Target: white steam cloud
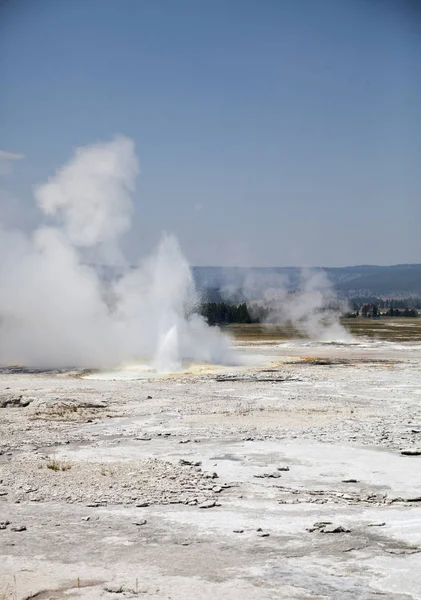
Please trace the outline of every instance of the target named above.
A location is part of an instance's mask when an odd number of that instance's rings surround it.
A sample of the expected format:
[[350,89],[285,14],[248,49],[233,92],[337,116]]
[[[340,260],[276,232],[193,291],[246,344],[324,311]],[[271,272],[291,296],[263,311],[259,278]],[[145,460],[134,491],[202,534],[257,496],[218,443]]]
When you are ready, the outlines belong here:
[[215,328],[210,328],[202,318],[194,312],[197,302],[196,292],[190,269],[173,236],[164,235],[156,253],[139,263],[136,268],[126,267],[121,277],[105,284],[95,267],[87,265],[87,256],[105,264],[124,262],[119,243],[121,236],[130,228],[132,209],[131,195],[139,169],[133,142],[124,136],[114,140],[77,149],[72,159],[44,184],[35,188],[35,199],[49,224],[39,227],[30,238],[20,232],[3,230],[0,223],[0,364],[17,364],[42,367],[112,367],[122,363],[139,360],[152,362],[160,371],[176,370],[186,361],[228,363],[233,361],[228,339]]
[[258,275],[254,272],[250,272],[244,277],[244,281],[236,290],[229,286],[225,288],[225,294],[229,297],[239,296],[248,301],[252,309],[268,324],[285,324],[292,325],[299,333],[315,341],[347,343],[352,341],[352,335],[340,324],[340,316],[347,308],[346,302],[338,298],[325,272],[320,270],[306,270],[302,269],[297,280],[295,270],[292,274],[264,273]]

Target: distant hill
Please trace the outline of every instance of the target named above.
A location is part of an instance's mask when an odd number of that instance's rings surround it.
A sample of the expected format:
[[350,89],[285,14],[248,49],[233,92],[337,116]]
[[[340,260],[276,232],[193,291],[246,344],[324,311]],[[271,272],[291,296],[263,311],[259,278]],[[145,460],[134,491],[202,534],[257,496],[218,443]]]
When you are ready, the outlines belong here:
[[[377,297],[392,298],[421,297],[421,264],[402,264],[404,265],[384,266],[367,265],[332,268],[312,268],[312,272],[323,271],[327,276],[338,294],[347,297]],[[244,289],[263,290],[281,284],[286,288],[292,291],[300,287],[302,269],[295,267],[257,267],[253,268],[208,266],[204,267],[191,267],[198,290],[210,301],[220,301],[222,297],[219,291],[228,289],[239,292],[237,296],[238,302],[247,299],[247,292],[243,297],[240,292]],[[97,265],[95,267],[104,281],[110,281],[121,276],[124,271],[120,268]]]
[[[332,268],[316,268],[311,271],[324,271],[338,293],[347,297],[360,296],[402,297],[415,296],[421,296],[421,264],[404,264],[391,266],[382,266],[368,265]],[[245,285],[263,289],[275,285],[282,280],[285,286],[292,290],[298,286],[301,279],[301,269],[296,267],[262,268],[220,267],[209,266],[211,267],[193,267],[193,272],[196,283],[200,291],[211,290],[214,295],[220,288],[228,288],[241,290]]]

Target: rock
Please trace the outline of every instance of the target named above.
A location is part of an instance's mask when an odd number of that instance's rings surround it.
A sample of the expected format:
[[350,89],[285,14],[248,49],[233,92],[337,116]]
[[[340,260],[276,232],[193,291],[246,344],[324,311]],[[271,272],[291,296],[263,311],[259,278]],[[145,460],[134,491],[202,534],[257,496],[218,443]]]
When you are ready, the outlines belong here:
[[121,585],[115,584],[111,584],[106,586],[105,585],[104,590],[107,592],[116,594],[123,593],[123,586]]
[[196,462],[184,459],[180,459],[179,462],[180,465],[187,466],[193,466],[198,467],[202,465],[201,461],[198,461]]
[[382,527],[386,525],[386,523],[384,522],[380,522],[378,523],[375,522],[367,524],[368,527]]
[[151,441],[152,438],[145,435],[146,436],[141,436],[133,438],[137,441]]
[[233,531],[234,533],[238,533],[239,534],[244,533],[244,530],[242,529],[234,529]]
[[198,508],[202,509],[206,509],[214,507],[217,505],[215,500],[208,500],[198,504]]
[[11,526],[11,531],[18,532],[26,531],[27,530],[26,526],[13,526],[12,528]]
[[276,479],[281,477],[280,473],[276,472],[272,472],[274,473],[270,473],[256,474],[253,476],[256,478],[274,478]]
[[266,538],[264,537],[269,537],[270,535],[269,533],[265,532],[260,532],[256,535],[259,537]]
[[142,526],[146,524],[148,522],[144,519],[139,520],[135,521],[132,523],[137,526]]
[[332,525],[332,522],[315,522],[312,527],[305,529],[309,532],[313,532],[317,530],[320,530],[326,526]]
[[138,503],[135,506],[140,508],[147,507],[151,504],[150,503],[146,501]]
[[346,479],[342,480],[342,483],[358,483],[358,480],[356,479],[350,478],[352,479]]
[[401,455],[408,456],[421,456],[421,450],[415,449],[403,449],[405,450],[401,450]]
[[389,498],[388,504],[401,503],[406,501],[401,497],[395,497],[390,499]]
[[277,467],[277,470],[280,471],[284,471],[286,472],[290,470],[289,466],[280,466],[282,467]]
[[82,520],[82,521],[86,521],[86,522],[90,520],[90,516],[85,516],[87,517],[83,517]]
[[[108,404],[105,402],[100,401],[98,402],[81,401],[77,400],[70,400],[70,405],[77,406],[75,407],[86,409],[96,409],[107,408]],[[68,401],[66,404],[69,405]]]
[[180,440],[179,443],[182,444],[186,444],[191,442],[191,440],[189,439],[182,439],[184,440]]
[[32,399],[25,398],[21,395],[5,394],[0,397],[0,408],[13,407],[18,407],[18,408],[27,406],[31,403]]
[[321,533],[349,533],[351,529],[348,529],[340,525],[328,525],[320,529]]
[[152,396],[148,395],[147,398],[148,400],[152,399]]

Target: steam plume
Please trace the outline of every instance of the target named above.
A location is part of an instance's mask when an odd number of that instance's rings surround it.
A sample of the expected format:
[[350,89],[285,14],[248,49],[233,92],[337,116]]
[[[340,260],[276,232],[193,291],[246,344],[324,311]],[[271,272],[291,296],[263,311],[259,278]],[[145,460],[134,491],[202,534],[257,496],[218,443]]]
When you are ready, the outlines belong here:
[[118,137],[109,143],[101,143],[77,149],[72,159],[44,184],[35,187],[35,199],[47,222],[28,237],[17,231],[6,231],[0,227],[0,364],[21,364],[45,367],[107,367],[138,359],[152,361],[160,371],[176,369],[185,361],[231,362],[232,358],[227,338],[214,328],[209,328],[203,319],[193,312],[197,301],[195,288],[189,267],[175,239],[167,234],[163,238],[156,253],[139,263],[135,269],[126,266],[121,277],[105,286],[95,267],[87,265],[87,257],[103,263],[125,264],[119,244],[120,238],[130,227],[133,208],[131,198],[139,168],[132,141],[124,137]]
[[247,300],[259,316],[264,315],[264,323],[290,324],[300,333],[314,340],[329,342],[350,342],[353,338],[341,324],[339,319],[347,304],[338,298],[325,272],[318,270],[307,270],[303,269],[297,281],[295,272],[292,276],[292,282],[286,274],[270,273],[257,274],[250,271],[245,277],[243,283],[236,290],[228,286],[224,289],[227,297],[240,297]]

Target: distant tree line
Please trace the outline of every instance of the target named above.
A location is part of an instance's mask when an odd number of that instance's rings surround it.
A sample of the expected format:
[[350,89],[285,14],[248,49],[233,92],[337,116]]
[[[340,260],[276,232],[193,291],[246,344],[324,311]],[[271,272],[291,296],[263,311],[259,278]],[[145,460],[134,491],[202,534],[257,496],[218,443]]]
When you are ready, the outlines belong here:
[[369,304],[373,305],[377,305],[380,310],[392,308],[405,309],[412,309],[421,310],[421,298],[415,297],[397,299],[383,298],[368,296],[366,297],[355,297],[351,298],[350,303],[353,310],[361,309],[363,305]]
[[354,298],[351,302],[352,310],[344,315],[349,318],[356,317],[372,318],[389,317],[399,317],[416,318],[420,316],[418,310],[421,305],[420,299],[415,298],[398,300],[392,299],[388,299],[370,298],[369,301],[362,302],[367,299]]
[[199,313],[205,318],[209,325],[225,325],[237,323],[247,324],[259,322],[257,318],[253,318],[246,303],[236,304],[231,304],[224,301],[218,302],[205,302],[200,305],[199,309]]
[[[267,321],[271,312],[270,307],[253,305],[252,308],[245,302],[234,303],[221,300],[219,301],[207,301],[200,304],[197,310],[206,320],[210,326],[219,325],[258,323]],[[349,318],[354,318],[358,317],[369,318],[398,317],[416,318],[420,316],[418,310],[421,306],[421,300],[417,298],[403,299],[384,299],[367,297],[369,298],[353,298],[350,302],[351,310],[342,316]],[[339,310],[339,305],[333,303],[323,310]]]

